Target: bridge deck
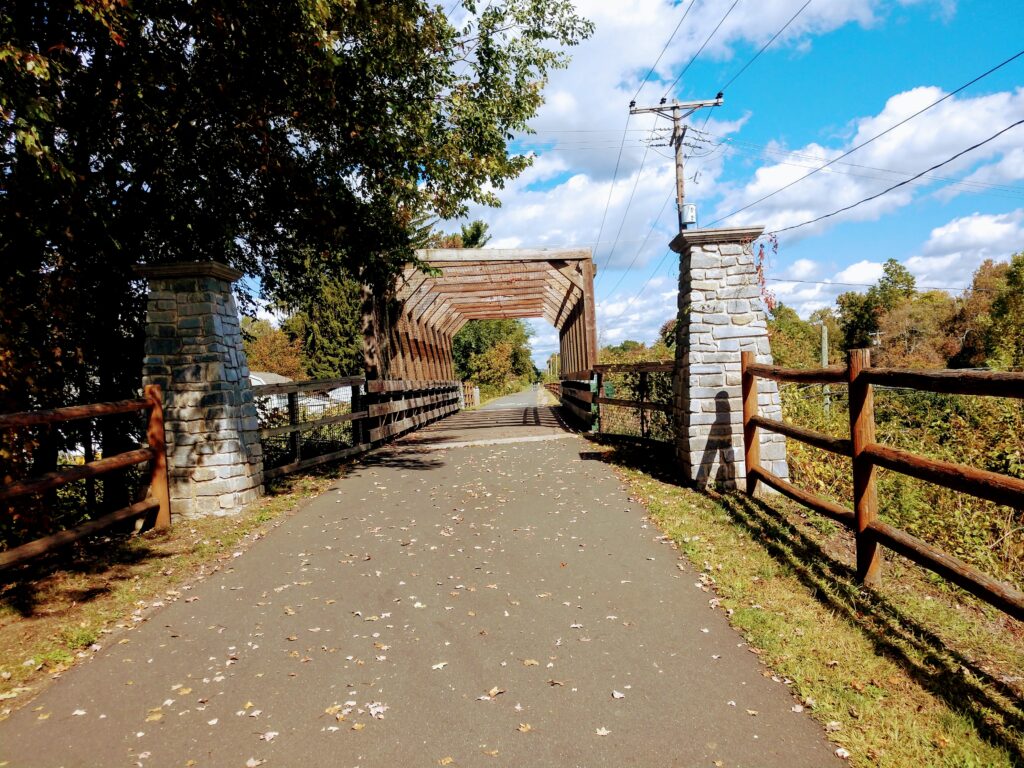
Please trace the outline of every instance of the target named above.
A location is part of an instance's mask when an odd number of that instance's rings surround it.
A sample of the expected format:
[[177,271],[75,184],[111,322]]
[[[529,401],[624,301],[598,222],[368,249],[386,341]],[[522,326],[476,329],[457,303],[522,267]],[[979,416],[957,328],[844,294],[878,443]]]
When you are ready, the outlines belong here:
[[791,711],[795,702],[783,685],[771,681],[697,583],[697,572],[663,543],[607,465],[587,459],[587,445],[563,429],[536,391],[437,424],[393,448],[368,457],[335,486],[188,593],[189,597],[159,610],[134,631],[110,638],[109,646],[0,725],[0,758],[13,766],[243,766],[251,758],[271,766],[712,766],[820,766],[838,764],[821,730],[807,715]]

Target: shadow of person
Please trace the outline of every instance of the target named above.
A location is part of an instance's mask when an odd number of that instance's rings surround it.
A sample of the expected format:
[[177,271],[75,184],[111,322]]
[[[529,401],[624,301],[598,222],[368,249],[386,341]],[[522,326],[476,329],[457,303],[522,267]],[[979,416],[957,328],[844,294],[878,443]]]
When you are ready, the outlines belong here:
[[710,427],[703,453],[694,478],[695,485],[699,488],[706,488],[711,482],[719,486],[733,485],[736,477],[735,449],[732,444],[733,433],[729,395],[726,390],[720,390],[715,397],[715,418]]

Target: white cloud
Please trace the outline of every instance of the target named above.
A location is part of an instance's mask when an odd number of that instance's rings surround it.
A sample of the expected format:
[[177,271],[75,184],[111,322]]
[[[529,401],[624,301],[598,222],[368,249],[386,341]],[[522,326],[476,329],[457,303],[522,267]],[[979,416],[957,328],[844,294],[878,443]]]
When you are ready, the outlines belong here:
[[[608,199],[629,103],[650,68],[662,42],[676,26],[686,6],[673,0],[576,0],[580,13],[595,22],[595,36],[570,51],[573,60],[567,69],[554,72],[545,91],[546,102],[532,123],[538,134],[525,137],[525,148],[536,148],[540,155],[532,169],[499,192],[504,205],[500,210],[473,207],[468,216],[487,220],[496,244],[588,247],[596,242]],[[596,255],[598,266],[623,269],[632,263],[639,270],[661,253],[674,232],[674,204],[668,203],[659,223],[654,220],[674,188],[673,172],[668,148],[651,148],[639,173],[645,149],[642,140],[650,128],[669,124],[650,115],[632,117]],[[852,22],[868,27],[879,23],[894,7],[912,2],[930,2],[942,8],[949,0],[831,0],[811,4],[773,45],[772,52],[794,50],[812,38]],[[747,50],[762,44],[792,16],[800,1],[747,3],[740,12],[731,14],[701,54],[702,59],[731,60],[740,44]],[[686,62],[698,50],[733,0],[702,0],[697,3],[637,99],[639,104],[655,103]],[[688,182],[687,199],[702,206],[700,221],[711,221],[711,200],[717,195],[725,153],[721,150],[704,159],[692,159],[687,166],[688,176],[700,172],[699,180]],[[708,123],[708,129],[719,136],[735,134],[746,119]],[[682,84],[673,95],[693,99],[703,94],[689,93]],[[542,187],[569,172],[573,175],[548,189]],[[637,188],[627,215],[625,210],[635,183]],[[646,245],[643,237],[655,227]]]
[[954,219],[945,225],[933,229],[920,254],[907,259],[906,264],[920,285],[943,288],[956,292],[970,284],[973,273],[986,258],[1005,262],[1013,253],[1024,250],[1024,207],[1002,214],[974,214]]
[[[868,140],[939,99],[945,93],[937,87],[919,87],[891,96],[878,114],[855,119],[850,140],[834,148],[813,143],[787,152],[777,145],[764,148],[761,159],[768,159],[745,184],[724,188],[725,193],[716,210],[716,218],[727,217],[724,226],[763,224],[769,231],[797,224],[859,201],[952,156],[992,135],[995,131],[1024,118],[1024,88],[975,97],[953,97],[860,149],[849,157],[734,216],[729,214],[807,175],[810,170]],[[1019,148],[1020,137],[1012,131],[930,175],[843,214],[780,236],[791,240],[821,233],[841,221],[873,221],[896,211],[913,201],[922,190],[954,180],[979,163],[988,162],[960,183],[948,185],[941,194],[946,197],[958,193],[992,191],[988,185],[1024,176],[1024,155]],[[731,151],[752,152],[750,147],[737,143]]]
[[796,279],[807,279],[814,276],[818,269],[817,263],[809,259],[797,259],[786,271],[787,276]]

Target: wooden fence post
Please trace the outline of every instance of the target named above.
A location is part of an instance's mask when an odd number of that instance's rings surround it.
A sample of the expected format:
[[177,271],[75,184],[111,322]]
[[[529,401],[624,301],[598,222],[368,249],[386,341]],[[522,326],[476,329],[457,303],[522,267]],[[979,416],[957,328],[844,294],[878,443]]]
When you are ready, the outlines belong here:
[[757,484],[757,477],[754,470],[760,467],[760,442],[757,426],[751,420],[758,415],[758,395],[757,378],[747,369],[756,362],[756,354],[751,351],[741,351],[741,383],[743,418],[743,433],[746,485],[746,491],[748,495],[754,495]]
[[639,374],[638,400],[641,404],[639,410],[640,428],[641,438],[647,438],[649,431],[647,420],[647,416],[643,404],[648,398],[648,371],[641,371]]
[[601,405],[599,400],[602,395],[603,379],[603,374],[600,372],[593,372],[594,376],[592,380],[593,400],[591,409],[592,413],[591,431],[600,433],[601,429]]
[[147,442],[153,454],[150,464],[150,494],[159,504],[155,525],[156,530],[165,530],[171,526],[171,515],[168,482],[167,460],[164,428],[162,391],[159,385],[149,384],[144,387],[145,398],[150,404],[147,432]]
[[877,543],[867,528],[877,518],[876,468],[870,456],[864,453],[866,448],[875,443],[875,425],[873,407],[873,387],[859,376],[862,370],[872,367],[870,349],[854,349],[849,352],[848,365],[850,426],[852,445],[853,479],[856,544],[857,576],[861,582],[870,586],[876,586],[880,583],[881,571],[881,561]]
[[[351,401],[350,405],[352,413],[356,413],[362,410],[363,406],[363,401],[361,391],[361,387],[358,383],[351,386]],[[352,442],[354,447],[362,444],[363,440],[362,431],[362,419],[353,419],[352,424]]]
[[[287,394],[289,423],[292,426],[297,426],[299,422],[298,393],[294,392]],[[289,436],[293,461],[297,462],[301,460],[301,435],[297,430],[291,432]]]

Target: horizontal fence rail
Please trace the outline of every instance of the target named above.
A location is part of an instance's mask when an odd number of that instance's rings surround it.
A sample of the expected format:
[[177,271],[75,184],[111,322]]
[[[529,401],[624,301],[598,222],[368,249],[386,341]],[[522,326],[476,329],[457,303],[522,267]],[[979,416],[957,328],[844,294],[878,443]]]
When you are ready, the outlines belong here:
[[[788,369],[756,363],[753,352],[741,352],[744,438],[748,494],[753,494],[760,481],[796,501],[851,528],[855,534],[858,579],[873,586],[881,582],[879,545],[888,547],[1019,620],[1024,620],[1024,593],[900,529],[877,519],[878,507],[874,470],[880,467],[960,492],[1019,509],[1024,508],[1024,480],[974,467],[929,458],[879,443],[875,439],[873,384],[939,393],[1024,398],[1024,373],[943,370],[933,372],[870,367],[870,350],[851,350],[848,366],[805,370]],[[852,459],[854,507],[853,511],[804,491],[760,466],[758,429],[768,430]],[[846,383],[849,389],[851,439],[833,437],[759,416],[757,379],[804,383]]]
[[672,391],[671,378],[676,364],[671,361],[596,364],[592,369],[562,374],[560,383],[547,386],[560,399],[561,405],[574,421],[587,431],[651,439],[661,442],[671,442],[673,432],[671,395]]
[[253,392],[261,422],[260,433],[265,461],[264,478],[269,480],[364,453],[381,444],[457,411],[464,393],[462,382],[437,380],[367,380],[362,377],[343,377],[253,386]]
[[79,480],[91,478],[144,463],[149,463],[149,488],[147,498],[76,526],[0,552],[0,571],[18,565],[68,545],[120,522],[155,514],[154,528],[165,529],[171,525],[171,512],[168,488],[162,393],[158,385],[146,385],[143,398],[54,409],[0,415],[0,430],[13,430],[35,426],[56,425],[78,420],[138,412],[148,412],[147,429],[147,445],[122,453],[87,462],[82,465],[43,474],[38,477],[12,481],[0,487],[0,503],[21,497],[40,494]]

